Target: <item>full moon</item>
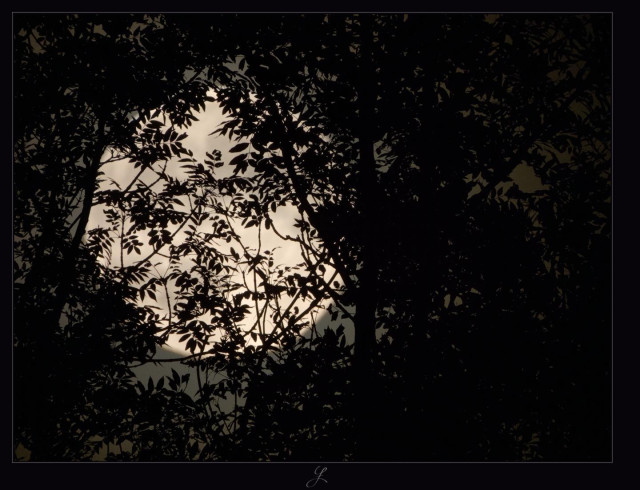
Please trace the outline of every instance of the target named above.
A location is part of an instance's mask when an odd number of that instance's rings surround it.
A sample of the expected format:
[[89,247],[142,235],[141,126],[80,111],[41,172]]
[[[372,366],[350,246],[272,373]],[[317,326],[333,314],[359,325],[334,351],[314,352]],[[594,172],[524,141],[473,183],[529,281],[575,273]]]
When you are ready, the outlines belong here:
[[[164,282],[164,291],[157,289],[139,300],[138,304],[154,307],[168,327],[171,320],[178,289],[174,280],[168,280],[169,273],[177,269],[188,271],[193,264],[187,254],[179,264],[172,262],[168,253],[168,242],[158,249],[147,243],[145,232],[137,243],[123,243],[123,235],[127,241],[126,231],[132,224],[126,214],[120,219],[114,219],[114,211],[104,204],[96,204],[92,209],[87,230],[102,228],[107,230],[112,240],[111,250],[100,258],[104,266],[115,269],[132,266],[151,256],[150,275]],[[213,242],[217,251],[237,257],[262,255],[268,257],[270,266],[289,271],[298,269],[301,275],[308,274],[299,242],[301,230],[294,225],[302,218],[297,208],[289,204],[269,213],[272,225],[267,227],[263,223],[246,229],[241,220],[230,216],[224,217],[236,238],[229,242],[222,240]],[[157,193],[162,192],[168,177],[182,182],[188,178],[188,164],[175,157],[169,160],[155,162],[147,169],[135,168],[132,162],[108,150],[103,157],[98,192],[145,188]],[[188,129],[182,144],[193,153],[192,161],[202,162],[214,152],[219,152],[221,164],[213,170],[217,179],[232,176],[233,168],[227,163],[234,155],[228,151],[243,140],[237,141],[212,133],[225,118],[216,102],[208,102],[204,110],[195,114],[198,119]],[[311,335],[319,329],[325,329],[330,322],[325,310],[330,305],[327,300],[310,308],[310,300],[296,296],[281,299],[290,303],[279,306],[305,314],[304,320],[308,325],[303,333]],[[265,335],[275,327],[268,306],[262,300],[253,302],[240,326],[247,332],[256,327]],[[260,288],[261,278],[251,271],[249,265],[240,261],[234,272],[226,279],[226,285],[239,284],[247,290],[255,291]],[[191,355],[182,335],[171,333],[163,347],[166,352],[159,352],[156,358],[179,357]],[[165,231],[172,235],[171,245],[183,243],[187,237],[184,225],[168,223]],[[233,206],[233,195],[215,195],[216,203],[230,210]],[[328,266],[324,272],[324,279],[331,284],[342,279]],[[205,221],[196,228],[199,234],[213,233],[212,221]],[[174,211],[182,211],[187,220],[190,203],[182,202],[174,206]],[[347,341],[353,342],[353,334],[349,319],[340,322],[346,326]],[[247,336],[248,345],[260,342],[259,338]],[[208,342],[216,342],[215,334]],[[225,284],[219,284],[224,290]]]

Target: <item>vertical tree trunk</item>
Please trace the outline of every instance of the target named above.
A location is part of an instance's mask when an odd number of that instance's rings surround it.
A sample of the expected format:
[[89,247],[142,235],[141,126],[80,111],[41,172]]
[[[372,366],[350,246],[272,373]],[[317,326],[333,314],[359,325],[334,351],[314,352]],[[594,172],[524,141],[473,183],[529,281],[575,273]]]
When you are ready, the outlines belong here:
[[[20,310],[15,319],[30,331],[26,335],[32,339],[33,358],[20,358],[16,360],[30,373],[23,381],[26,385],[17,387],[18,395],[23,409],[27,411],[32,434],[31,461],[51,461],[61,459],[62,454],[56,447],[56,414],[60,413],[61,403],[73,393],[61,393],[56,391],[60,386],[60,373],[56,372],[56,357],[62,355],[56,347],[62,314],[68,301],[72,284],[77,280],[77,262],[82,238],[86,230],[93,201],[100,161],[104,148],[103,137],[104,123],[101,122],[94,152],[88,157],[81,216],[76,231],[67,248],[63,251],[60,263],[50,265],[54,270],[49,282],[41,282],[39,277],[33,277],[31,283],[49,288],[49,301],[45,304],[37,305],[39,309],[32,311]],[[20,350],[19,356],[27,355]]]
[[374,361],[376,350],[375,324],[377,271],[375,242],[376,238],[376,175],[373,148],[373,139],[375,127],[373,110],[375,83],[373,76],[371,45],[372,29],[372,17],[363,14],[360,18],[360,75],[358,87],[358,99],[359,121],[357,132],[359,151],[359,187],[358,191],[360,214],[360,238],[361,267],[358,273],[358,285],[356,293],[354,378],[356,442],[356,459],[364,461],[378,459],[376,429],[376,380],[374,369]]

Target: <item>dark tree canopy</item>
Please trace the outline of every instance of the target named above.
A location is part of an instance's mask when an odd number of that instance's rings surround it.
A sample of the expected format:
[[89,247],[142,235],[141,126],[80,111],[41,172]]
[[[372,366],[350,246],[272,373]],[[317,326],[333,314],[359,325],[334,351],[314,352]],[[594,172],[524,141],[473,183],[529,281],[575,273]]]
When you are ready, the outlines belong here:
[[[87,460],[105,452],[111,460],[607,461],[611,454],[611,16],[602,14],[488,15],[403,14],[27,15],[14,15],[14,447],[34,460]],[[292,207],[298,212],[297,235],[280,237],[299,244],[302,262],[293,267],[274,262],[274,251],[244,243],[237,226],[277,234],[275,214]],[[135,366],[149,364],[170,335],[179,335],[190,355],[182,360],[197,376],[197,394],[186,394],[187,376],[178,373],[142,383],[134,375]],[[185,144],[188,130],[209,103],[218,104],[226,118],[210,131],[234,141],[228,154],[211,147],[203,160]],[[136,176],[127,187],[101,188],[107,164],[132,166]],[[106,213],[106,227],[88,228],[90,211],[99,207]],[[319,332],[308,314],[322,310],[330,325]],[[241,327],[253,310],[258,318],[250,329]],[[155,266],[162,256],[170,266],[162,275]],[[166,298],[167,311],[148,303]],[[182,166],[181,178],[166,170]]]

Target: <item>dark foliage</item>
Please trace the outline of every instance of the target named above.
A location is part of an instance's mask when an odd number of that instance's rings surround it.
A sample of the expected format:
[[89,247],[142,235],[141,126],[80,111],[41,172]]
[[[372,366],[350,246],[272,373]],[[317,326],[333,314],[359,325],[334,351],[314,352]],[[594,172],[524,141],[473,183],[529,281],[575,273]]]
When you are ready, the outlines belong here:
[[[606,461],[611,453],[610,15],[87,15],[15,15],[14,299],[15,447],[27,448],[32,460],[85,460],[105,452],[114,460],[167,460]],[[299,214],[296,236],[282,236],[300,244],[302,262],[296,266],[274,263],[274,252],[244,242],[236,227],[275,232],[275,214],[293,206]],[[178,335],[191,355],[181,361],[192,368],[199,388],[195,396],[186,394],[187,376],[172,375],[142,383],[132,374],[134,366],[149,363],[169,335]],[[207,102],[219,104],[226,118],[213,132],[235,141],[228,157],[213,147],[202,160],[186,146],[187,131]],[[104,168],[116,161],[139,172],[129,185],[104,188]],[[88,230],[89,212],[103,208],[107,227]],[[323,311],[331,326],[319,331],[309,315]],[[168,165],[182,165],[181,178],[167,171]],[[163,274],[156,267],[161,257],[169,264]],[[257,311],[254,326],[244,324]]]

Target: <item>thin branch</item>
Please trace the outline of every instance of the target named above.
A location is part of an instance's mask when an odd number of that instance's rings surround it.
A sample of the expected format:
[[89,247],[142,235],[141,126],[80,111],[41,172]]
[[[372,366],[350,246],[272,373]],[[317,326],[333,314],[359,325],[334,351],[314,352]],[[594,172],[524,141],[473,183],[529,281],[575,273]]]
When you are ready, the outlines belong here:
[[31,31],[29,35],[43,51],[46,51],[46,48],[41,44],[37,38],[33,33],[33,31]]
[[147,168],[143,166],[136,176],[132,179],[128,186],[121,192],[123,195],[129,191],[129,190],[133,185],[140,177],[142,174],[146,169]]
[[[159,253],[163,246],[162,244],[145,258],[140,261],[133,267],[135,268],[139,267],[143,264],[148,261],[154,256]],[[170,236],[172,240],[176,235],[186,224],[192,217],[195,212],[194,208],[187,217],[179,226]]]
[[120,263],[121,261],[120,268],[123,269],[124,267],[123,253],[124,245],[124,234],[125,214],[123,209],[122,212],[121,221],[120,242]]
[[172,327],[172,308],[168,287],[168,281],[166,277],[163,277],[163,284],[165,292],[165,296],[167,301],[168,317],[168,331],[167,329],[168,333]]
[[284,236],[278,231],[274,225],[273,220],[271,220],[271,228],[278,237],[284,241],[293,241],[302,245],[303,245],[303,242],[297,237],[292,237],[289,235]]
[[[197,382],[200,394],[201,398],[202,396],[202,389],[203,387],[200,372],[200,366],[196,366],[196,374]],[[208,400],[206,404],[205,402],[205,410],[208,416],[211,416],[211,407],[209,406],[209,402]]]

